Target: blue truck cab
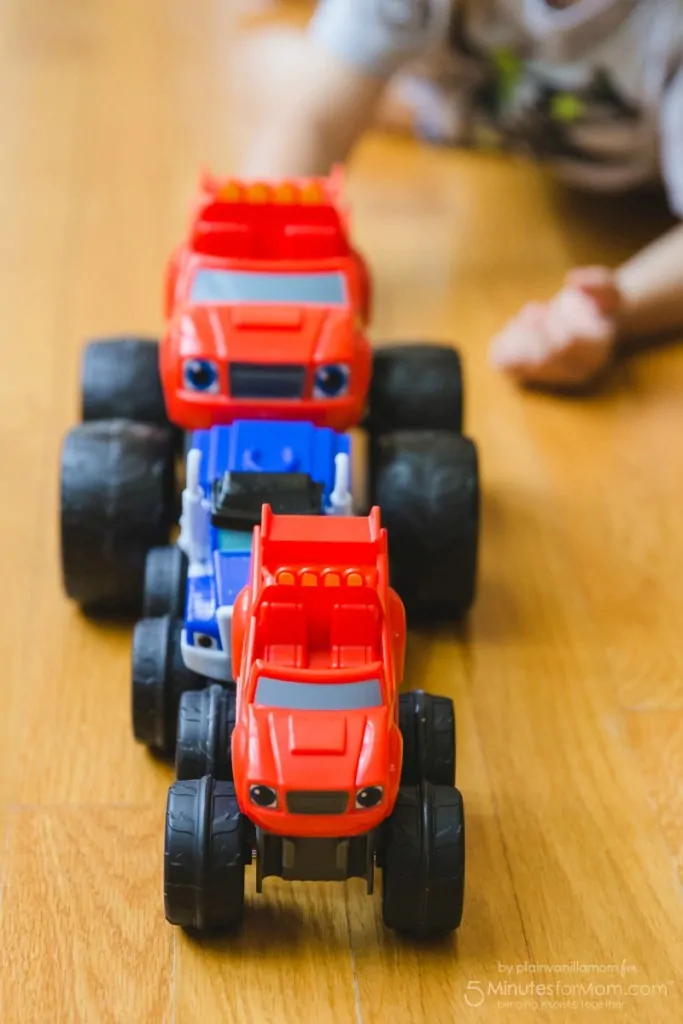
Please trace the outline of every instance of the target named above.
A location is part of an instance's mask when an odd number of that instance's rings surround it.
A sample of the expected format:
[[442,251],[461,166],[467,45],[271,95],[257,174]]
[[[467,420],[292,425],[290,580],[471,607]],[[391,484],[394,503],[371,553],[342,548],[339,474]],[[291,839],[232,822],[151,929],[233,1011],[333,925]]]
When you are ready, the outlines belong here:
[[239,420],[227,425],[194,432],[188,454],[179,546],[187,556],[189,565],[181,646],[182,659],[189,670],[213,680],[224,682],[234,680],[230,642],[232,613],[237,596],[249,580],[253,527],[260,522],[262,505],[268,503],[277,514],[351,514],[350,475],[350,438],[329,428],[317,427],[308,422]]

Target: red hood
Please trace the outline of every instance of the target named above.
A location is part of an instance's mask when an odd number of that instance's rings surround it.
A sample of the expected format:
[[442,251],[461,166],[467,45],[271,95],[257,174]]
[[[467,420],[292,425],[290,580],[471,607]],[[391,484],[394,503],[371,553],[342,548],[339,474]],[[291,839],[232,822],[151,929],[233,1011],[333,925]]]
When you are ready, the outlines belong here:
[[185,315],[184,322],[190,321],[194,329],[190,334],[185,330],[180,354],[191,357],[199,355],[231,362],[245,362],[310,364],[314,362],[348,362],[351,357],[352,315],[348,310],[312,307],[278,306],[265,307],[216,305],[192,307]]
[[308,789],[350,790],[367,785],[385,783],[389,768],[388,711],[387,707],[349,712],[317,712],[272,710],[251,706],[248,711],[249,757],[248,773],[249,781],[264,782],[286,790]]

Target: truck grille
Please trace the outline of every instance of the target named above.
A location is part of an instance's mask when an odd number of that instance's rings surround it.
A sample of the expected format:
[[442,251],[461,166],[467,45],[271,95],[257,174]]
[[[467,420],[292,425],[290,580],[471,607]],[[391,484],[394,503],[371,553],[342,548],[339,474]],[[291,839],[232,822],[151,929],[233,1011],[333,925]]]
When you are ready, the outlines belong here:
[[287,794],[287,808],[290,813],[312,815],[342,814],[346,811],[348,804],[348,793],[344,791],[293,791]]
[[267,366],[247,363],[237,363],[230,366],[230,394],[237,399],[292,399],[303,398],[305,385],[306,367],[297,365],[271,365]]

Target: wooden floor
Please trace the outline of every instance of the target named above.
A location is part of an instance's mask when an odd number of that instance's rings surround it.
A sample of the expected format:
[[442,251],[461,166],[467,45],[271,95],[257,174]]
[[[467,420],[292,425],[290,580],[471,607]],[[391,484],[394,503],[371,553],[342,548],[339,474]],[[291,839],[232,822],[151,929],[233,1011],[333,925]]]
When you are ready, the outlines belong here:
[[663,209],[573,200],[520,163],[419,150],[408,142],[370,138],[356,155],[350,186],[358,235],[378,280],[375,337],[456,339],[467,357],[468,425],[481,447],[485,499],[480,596],[464,630],[411,637],[407,684],[454,697],[459,717],[459,783],[466,800],[468,873],[465,920],[456,940],[418,947],[382,931],[379,898],[365,898],[361,886],[267,884],[264,897],[249,896],[247,925],[237,940],[198,944],[164,923],[161,895],[163,814],[170,773],[134,744],[129,727],[128,630],[85,622],[61,594],[57,543],[57,472],[60,437],[77,416],[77,368],[81,339],[97,333],[158,330],[162,263],[181,233],[200,162],[224,172],[235,166],[272,60],[255,60],[260,45],[238,32],[226,0],[6,0],[0,7],[0,352],[0,452],[2,567],[6,587],[0,624],[3,682],[0,710],[0,1024],[286,1022],[387,1024],[619,1020],[664,1024],[683,1021],[682,933],[683,823],[683,528],[683,349],[654,353],[621,366],[604,395],[572,402],[521,394],[487,368],[486,339],[524,299],[548,294],[572,261],[616,260],[664,224]]

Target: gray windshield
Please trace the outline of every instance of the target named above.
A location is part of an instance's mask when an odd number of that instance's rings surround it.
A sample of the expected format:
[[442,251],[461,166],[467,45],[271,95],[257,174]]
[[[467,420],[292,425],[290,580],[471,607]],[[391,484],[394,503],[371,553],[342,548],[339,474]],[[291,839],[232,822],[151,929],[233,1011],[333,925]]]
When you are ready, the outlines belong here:
[[276,709],[342,711],[382,707],[382,693],[379,679],[337,684],[319,683],[302,683],[266,677],[262,677],[258,680],[255,697],[255,704]]
[[338,272],[314,273],[271,273],[215,270],[205,268],[198,271],[192,283],[190,302],[198,304],[230,303],[234,304],[265,303],[302,305],[343,306],[346,302],[346,288],[344,276]]

